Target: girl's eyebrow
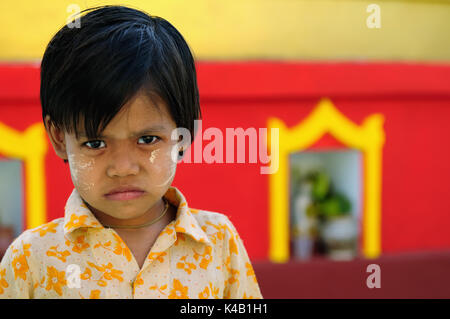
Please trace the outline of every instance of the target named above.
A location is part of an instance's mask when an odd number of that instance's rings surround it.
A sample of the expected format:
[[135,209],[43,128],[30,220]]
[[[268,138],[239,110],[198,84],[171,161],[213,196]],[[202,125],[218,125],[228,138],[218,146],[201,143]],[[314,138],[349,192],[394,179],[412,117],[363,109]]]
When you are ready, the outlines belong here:
[[[166,126],[165,126],[161,124],[156,124],[158,125],[151,126],[137,132],[132,133],[130,136],[131,137],[135,137],[143,135],[149,133],[154,133],[164,131],[166,130]],[[80,138],[87,138],[87,134],[84,132],[79,132],[79,134],[78,134]],[[108,136],[102,134],[98,136],[95,137],[98,138],[108,138]]]

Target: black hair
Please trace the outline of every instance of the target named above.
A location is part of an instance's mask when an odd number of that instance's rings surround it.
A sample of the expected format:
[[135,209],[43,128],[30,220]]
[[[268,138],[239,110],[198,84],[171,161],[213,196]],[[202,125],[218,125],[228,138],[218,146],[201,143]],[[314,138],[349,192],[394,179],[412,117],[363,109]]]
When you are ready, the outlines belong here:
[[88,139],[95,139],[127,102],[142,89],[150,97],[157,95],[166,103],[177,127],[187,128],[191,133],[191,144],[194,137],[194,120],[201,118],[201,114],[194,58],[187,43],[177,29],[164,19],[132,8],[121,6],[102,6],[87,9],[80,12],[79,20],[80,28],[76,24],[63,26],[53,37],[47,46],[41,64],[40,96],[44,123],[46,115],[50,116],[53,125],[70,133],[74,132],[78,140],[79,122],[84,118],[84,126]]

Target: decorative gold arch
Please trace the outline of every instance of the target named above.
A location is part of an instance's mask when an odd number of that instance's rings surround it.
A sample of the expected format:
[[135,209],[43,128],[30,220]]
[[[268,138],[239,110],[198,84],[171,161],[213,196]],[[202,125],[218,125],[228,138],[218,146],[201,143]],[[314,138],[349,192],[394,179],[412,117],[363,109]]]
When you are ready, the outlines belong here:
[[45,172],[45,157],[48,148],[45,129],[42,123],[36,123],[30,126],[23,132],[19,132],[0,122],[0,152],[8,157],[23,160],[25,165],[25,196],[26,218],[26,228],[34,228],[46,222],[46,195]]
[[[279,136],[278,145],[274,145],[274,149],[279,149],[279,153],[272,155],[272,160],[278,161],[274,166],[279,168],[276,173],[269,175],[269,259],[274,262],[287,262],[289,258],[289,164],[289,154],[304,150],[310,147],[326,133],[330,133],[338,140],[349,147],[363,151],[364,179],[363,185],[364,189],[362,225],[362,232],[363,240],[362,253],[367,258],[376,258],[381,253],[381,187],[382,165],[382,150],[386,136],[383,128],[384,118],[382,114],[374,114],[366,118],[361,126],[356,125],[337,110],[330,99],[323,98],[307,118],[289,130],[282,120],[275,118],[268,118],[268,129],[279,128]],[[270,136],[268,137],[269,150],[271,146]]]

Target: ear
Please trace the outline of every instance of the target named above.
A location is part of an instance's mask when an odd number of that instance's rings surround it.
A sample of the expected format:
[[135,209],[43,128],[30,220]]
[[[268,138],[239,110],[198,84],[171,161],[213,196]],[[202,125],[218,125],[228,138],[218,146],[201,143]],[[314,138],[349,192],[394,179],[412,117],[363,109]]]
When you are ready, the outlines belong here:
[[45,121],[45,127],[51,143],[54,149],[56,154],[63,160],[67,160],[68,158],[66,147],[65,135],[63,131],[55,126],[51,120],[50,116],[46,114]]

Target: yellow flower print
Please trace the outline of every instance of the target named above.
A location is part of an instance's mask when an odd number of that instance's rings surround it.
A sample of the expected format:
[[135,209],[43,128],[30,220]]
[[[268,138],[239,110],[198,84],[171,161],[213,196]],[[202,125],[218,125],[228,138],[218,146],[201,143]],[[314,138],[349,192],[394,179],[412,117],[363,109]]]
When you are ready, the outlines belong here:
[[113,252],[118,255],[124,255],[126,258],[128,262],[130,262],[132,258],[132,257],[131,253],[129,249],[120,237],[114,233],[113,234],[116,240],[116,244],[115,248]]
[[[186,238],[184,234],[183,233],[179,233],[178,235],[177,233],[177,239],[175,243],[173,244],[176,246],[178,246],[181,242],[185,242],[186,240]],[[177,231],[179,231],[178,229]]]
[[199,210],[197,209],[191,208],[189,209],[192,214],[198,214]]
[[113,268],[111,263],[109,263],[105,266],[105,270],[103,276],[103,277],[108,280],[112,280],[114,278],[120,281],[121,283],[123,280],[123,279],[120,275],[124,272]]
[[87,264],[91,266],[92,267],[93,267],[99,271],[99,272],[103,272],[104,271],[104,267],[102,267],[98,266],[93,263],[88,261]]
[[[85,242],[85,235],[79,235],[75,240],[75,242],[73,242],[74,246],[73,245],[72,251],[77,252],[75,253],[80,253],[82,252],[90,246],[89,244]],[[66,240],[66,245],[69,246],[71,242],[68,240]]]
[[26,280],[26,274],[29,269],[29,267],[26,258],[24,254],[15,257],[12,262],[12,266],[14,271],[15,278],[16,280],[18,276],[19,277],[24,280]]
[[91,223],[89,225],[90,227],[101,226],[101,224],[95,221],[91,221]]
[[184,228],[180,226],[179,227],[180,221],[179,219],[175,224],[175,230],[176,232],[180,232],[184,233],[186,232],[185,228]]
[[135,286],[139,286],[144,284],[144,282],[142,278],[143,277],[139,277],[135,280],[134,284]]
[[170,224],[161,232],[161,236],[162,234],[166,234],[170,236],[174,231],[174,227]]
[[164,290],[167,288],[167,284],[166,284],[164,285],[160,287],[159,287],[156,285],[154,285],[149,287],[150,290],[157,290],[162,294],[166,295],[168,294],[163,291]]
[[[90,293],[89,299],[100,299],[101,291],[99,290],[91,290]],[[87,299],[82,295],[79,291],[79,294],[82,299]]]
[[245,292],[244,291],[243,299],[254,299],[254,297],[252,296],[247,296]]
[[209,221],[206,221],[206,224],[218,230],[221,228],[219,227],[215,224]]
[[10,287],[5,279],[6,273],[6,269],[2,269],[1,271],[0,269],[0,294],[3,294],[4,292],[4,288]]
[[230,254],[235,253],[237,256],[238,254],[238,249],[235,241],[233,237],[232,236],[229,240],[229,246]]
[[100,279],[99,279],[97,283],[98,285],[103,287],[107,285],[107,282],[102,279],[111,280],[114,279],[112,278],[119,280],[121,283],[123,280],[122,276],[121,278],[122,271],[114,269],[111,263],[109,263],[106,265],[98,266],[90,262],[86,262],[92,267],[93,267],[103,274],[102,275]]
[[44,275],[41,280],[40,282],[36,282],[34,286],[34,290],[35,289],[38,287],[44,288],[43,285],[45,281],[45,275]]
[[186,260],[186,256],[182,256],[184,257],[180,258],[180,262],[177,263],[177,268],[185,270],[188,274],[191,274],[192,272],[191,268],[192,269],[196,269],[196,268],[195,264],[187,262]]
[[207,230],[208,228],[208,227],[204,225],[200,227],[202,228],[201,229],[207,234],[209,238],[212,243],[216,244],[216,233],[212,234],[208,234]]
[[[220,226],[213,223],[209,221],[206,221],[206,224],[214,228],[219,231],[221,230],[221,227]],[[223,234],[224,233],[220,234],[223,235]]]
[[198,294],[198,298],[201,299],[208,299],[210,294],[209,291],[209,289],[207,285],[204,290],[200,293]]
[[52,266],[48,266],[47,269],[47,285],[45,289],[48,291],[52,289],[60,296],[62,296],[62,286],[66,285],[65,275],[65,271],[59,271],[55,268]]
[[215,299],[219,299],[219,295],[218,297],[219,292],[219,288],[215,288],[211,282],[209,284],[209,288],[207,285],[205,288],[198,296],[199,299],[208,299],[210,295],[210,291],[211,292],[211,296],[215,298]]
[[208,266],[211,262],[212,261],[212,257],[211,252],[212,254],[212,248],[211,246],[207,246],[203,254],[200,254],[193,250],[194,252],[194,259],[197,260],[198,260],[198,258],[202,257],[202,258],[199,264],[200,268],[204,269],[206,270]]
[[224,266],[225,264],[225,267],[229,273],[231,270],[230,266],[231,262],[231,258],[229,255],[226,260]]
[[247,276],[252,278],[255,283],[257,283],[257,281],[254,270],[252,266],[248,261],[245,265],[247,269]]
[[202,268],[206,270],[208,266],[211,262],[212,260],[212,258],[211,254],[206,254],[208,255],[205,255],[202,259],[200,263],[200,268]]
[[[220,223],[219,224],[219,225],[214,224],[208,221],[206,221],[206,224],[216,229],[216,232],[213,233],[209,235],[211,240],[215,245],[216,243],[216,239],[221,240],[223,240],[225,236],[224,234],[226,230],[227,231],[231,232],[227,225]],[[202,228],[204,232],[207,232],[207,226],[203,226]]]
[[235,269],[231,269],[230,274],[231,272],[231,276],[228,280],[229,284],[233,284],[233,283],[237,282],[237,283],[239,287],[239,281],[238,277],[240,272],[238,271],[240,270]]
[[79,216],[75,214],[71,214],[70,219],[66,226],[68,229],[79,227],[84,225],[87,217],[86,215]]
[[210,282],[209,286],[210,286],[211,295],[216,299],[219,299],[219,288],[214,287],[212,283]]
[[87,280],[91,278],[92,274],[92,272],[90,268],[86,267],[85,271],[80,275],[81,279],[83,280]]
[[188,299],[188,288],[187,286],[183,286],[179,280],[178,279],[174,279],[173,282],[173,287],[169,296],[167,297],[170,299]]
[[41,226],[31,232],[39,232],[40,237],[41,237],[45,236],[48,232],[55,233],[56,233],[56,229],[55,229],[58,225],[58,224],[52,221],[53,222],[50,222]]
[[23,244],[22,246],[24,253],[25,256],[28,257],[30,256],[30,252],[29,250],[31,246],[31,244]]
[[57,250],[57,246],[53,246],[46,252],[47,256],[54,257],[55,257],[63,262],[66,262],[66,257],[69,256],[70,256],[70,252],[67,250],[63,251],[59,251]]
[[94,244],[94,248],[102,247],[108,250],[112,250],[109,248],[111,245],[111,241],[109,241],[103,244],[101,243],[97,243],[95,246]]
[[166,252],[151,252],[148,256],[148,258],[150,261],[151,262],[156,259],[157,260],[162,263],[164,262],[164,256],[168,255],[167,254]]
[[[231,268],[230,266],[231,262],[231,258],[232,257],[228,256],[225,263],[225,266],[230,276],[231,277],[227,280],[229,284],[233,284],[233,283],[237,282],[239,287],[239,281],[238,277],[240,272],[239,271],[239,270]],[[226,285],[226,282],[225,283]]]

